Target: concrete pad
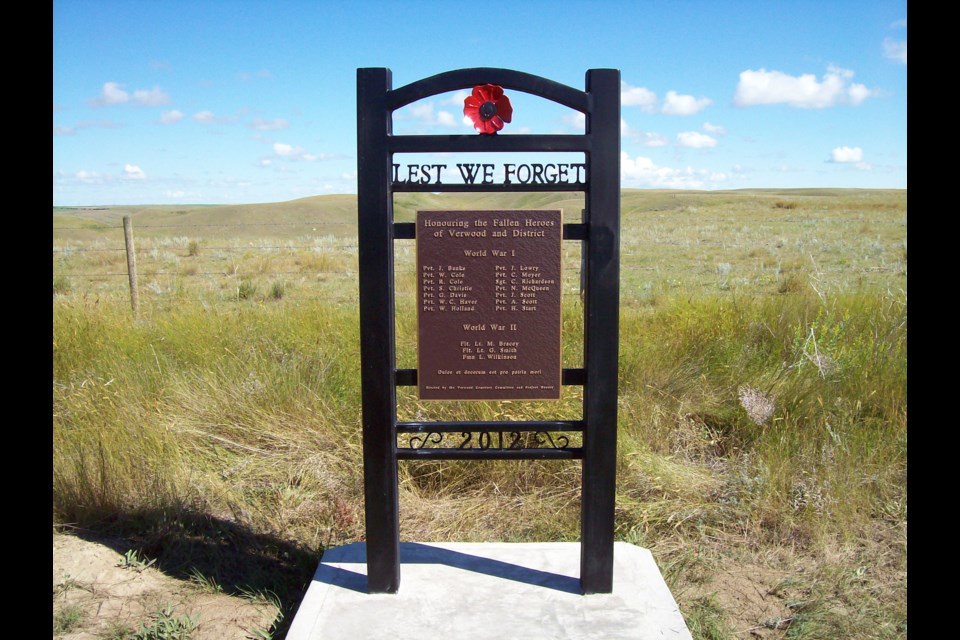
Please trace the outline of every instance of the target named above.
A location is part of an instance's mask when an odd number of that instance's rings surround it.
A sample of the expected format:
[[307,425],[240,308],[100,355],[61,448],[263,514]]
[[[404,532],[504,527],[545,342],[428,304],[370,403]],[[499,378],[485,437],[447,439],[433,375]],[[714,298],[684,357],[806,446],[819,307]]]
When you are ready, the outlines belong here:
[[692,639],[682,616],[649,550],[619,541],[614,546],[614,582],[612,594],[581,595],[579,585],[580,543],[400,543],[400,586],[397,594],[367,594],[365,543],[357,543],[327,550],[287,633],[286,640],[354,640],[372,638],[399,640],[463,639],[470,640],[603,640]]

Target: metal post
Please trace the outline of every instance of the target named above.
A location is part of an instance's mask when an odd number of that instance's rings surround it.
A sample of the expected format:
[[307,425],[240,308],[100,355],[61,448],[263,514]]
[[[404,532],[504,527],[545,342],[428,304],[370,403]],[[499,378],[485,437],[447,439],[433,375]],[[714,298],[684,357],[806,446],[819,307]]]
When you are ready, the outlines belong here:
[[360,68],[357,73],[359,298],[360,316],[363,450],[365,487],[365,513],[368,589],[369,593],[397,593],[400,578],[398,479],[396,451],[396,421],[394,297],[393,200],[390,186],[391,156],[387,148],[387,140],[392,131],[392,113],[385,102],[392,83],[390,70],[383,68]]
[[586,202],[588,247],[585,316],[585,364],[587,381],[584,393],[584,456],[582,464],[581,553],[581,590],[585,593],[612,593],[613,573],[614,514],[616,486],[619,282],[620,146],[620,72],[614,69],[592,69],[586,73],[586,91],[592,96],[593,107],[586,120],[586,132],[593,141],[588,155],[589,183]]
[[131,216],[128,215],[123,217],[123,223],[128,273],[132,310],[135,317],[138,313],[139,309],[139,300],[136,269],[136,264],[134,242]]

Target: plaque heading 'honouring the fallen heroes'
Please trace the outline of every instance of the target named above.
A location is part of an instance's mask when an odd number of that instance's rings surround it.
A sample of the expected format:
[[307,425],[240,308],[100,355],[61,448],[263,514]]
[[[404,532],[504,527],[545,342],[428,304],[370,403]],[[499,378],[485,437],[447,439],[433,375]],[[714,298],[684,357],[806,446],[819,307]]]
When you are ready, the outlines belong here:
[[562,215],[560,210],[508,210],[504,211],[419,211],[416,220],[418,296],[418,376],[419,398],[427,400],[512,400],[559,399],[561,380],[561,265]]

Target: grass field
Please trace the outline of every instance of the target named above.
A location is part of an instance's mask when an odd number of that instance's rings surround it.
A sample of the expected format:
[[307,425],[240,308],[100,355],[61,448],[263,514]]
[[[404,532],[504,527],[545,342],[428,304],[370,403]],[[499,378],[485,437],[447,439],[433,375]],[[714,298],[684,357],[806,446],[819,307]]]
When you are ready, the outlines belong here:
[[[616,538],[651,548],[696,638],[906,638],[907,304],[906,191],[829,190],[623,191]],[[324,548],[362,539],[364,533],[361,459],[355,196],[333,196],[262,205],[54,209],[53,278],[54,519],[61,526],[128,535],[165,571],[185,578],[197,567],[229,591],[267,589],[278,595],[290,618]],[[433,462],[401,462],[401,539],[424,541],[550,541],[579,539],[580,468],[577,462]],[[538,419],[579,417],[580,388],[565,386],[560,403],[421,403],[409,387],[397,390],[400,419]],[[472,195],[400,194],[395,205],[397,220],[412,220],[417,209],[563,208],[566,221],[579,219],[584,200],[576,194]],[[416,367],[414,246],[412,241],[396,241],[397,367]],[[564,242],[563,367],[582,367],[582,311],[579,298],[579,245]],[[138,318],[131,313],[121,218],[132,215],[141,298]]]

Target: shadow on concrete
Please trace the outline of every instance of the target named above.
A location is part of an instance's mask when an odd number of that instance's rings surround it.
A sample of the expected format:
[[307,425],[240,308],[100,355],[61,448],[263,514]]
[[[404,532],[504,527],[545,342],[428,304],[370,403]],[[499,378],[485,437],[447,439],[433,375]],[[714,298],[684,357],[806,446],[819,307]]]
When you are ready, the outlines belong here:
[[[581,594],[580,579],[457,551],[418,543],[400,543],[401,577],[404,564],[441,564],[463,570],[571,594]],[[361,593],[368,593],[366,574],[334,566],[327,563],[345,563],[366,565],[366,543],[353,543],[327,550],[312,580]]]

